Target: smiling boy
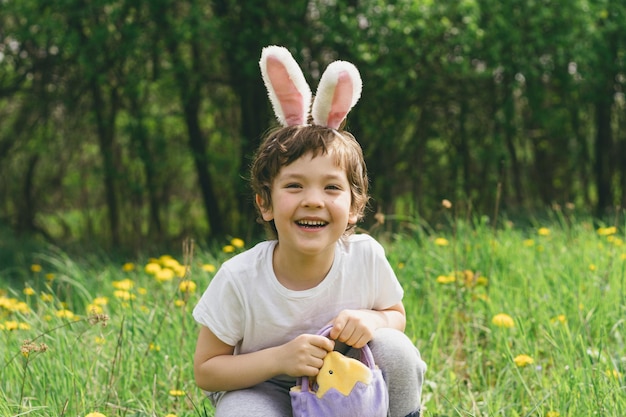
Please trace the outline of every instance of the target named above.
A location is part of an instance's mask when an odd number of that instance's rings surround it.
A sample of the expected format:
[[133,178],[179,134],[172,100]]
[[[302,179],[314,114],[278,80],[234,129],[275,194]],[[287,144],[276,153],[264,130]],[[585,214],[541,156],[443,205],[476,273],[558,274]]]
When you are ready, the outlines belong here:
[[[198,386],[207,392],[216,408],[215,417],[245,416],[282,417],[292,415],[289,392],[297,377],[317,375],[327,353],[340,346],[360,348],[368,343],[376,363],[383,372],[389,393],[391,417],[418,416],[425,365],[411,340],[403,333],[406,321],[402,300],[403,290],[385,256],[382,246],[368,235],[352,233],[367,204],[368,180],[361,147],[350,133],[337,128],[356,101],[352,97],[329,100],[325,120],[332,120],[330,114],[344,114],[331,125],[300,124],[308,118],[301,114],[282,115],[278,120],[295,120],[295,124],[288,124],[269,133],[260,145],[251,168],[251,184],[259,213],[273,239],[265,241],[225,262],[217,273],[194,310],[194,317],[201,324],[194,361],[194,371]],[[265,49],[264,55],[271,83],[292,81],[300,75],[294,73],[283,50]],[[298,101],[307,95],[300,88],[282,85],[273,92],[282,111],[296,108],[296,112],[308,112],[309,106]],[[333,91],[353,91],[357,80],[339,72],[336,79],[349,82],[338,86]],[[328,323],[333,325],[329,338],[315,334]]]

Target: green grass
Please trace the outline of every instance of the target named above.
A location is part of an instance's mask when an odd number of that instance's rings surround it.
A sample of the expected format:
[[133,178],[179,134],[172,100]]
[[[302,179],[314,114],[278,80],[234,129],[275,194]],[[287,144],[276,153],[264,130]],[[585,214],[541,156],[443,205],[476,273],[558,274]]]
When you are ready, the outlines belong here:
[[[429,367],[423,393],[424,416],[626,416],[626,246],[622,228],[599,230],[583,220],[569,224],[558,220],[524,229],[509,223],[496,231],[480,219],[470,223],[455,221],[446,233],[415,225],[398,234],[377,233],[405,289],[408,335],[415,341]],[[84,416],[93,411],[109,416],[212,416],[211,407],[193,383],[192,361],[197,328],[190,311],[213,274],[202,266],[219,264],[232,255],[197,247],[192,256],[178,256],[177,263],[191,265],[189,276],[160,282],[144,269],[149,259],[130,260],[136,269],[124,272],[123,265],[100,257],[72,258],[58,250],[34,251],[30,263],[42,266],[41,272],[23,268],[20,282],[4,280],[0,270],[0,367],[0,416]],[[497,327],[492,317],[503,313],[511,317],[513,327]],[[102,316],[88,313],[97,296],[109,301],[100,307]],[[180,291],[180,281],[192,281],[198,286],[195,292]],[[533,363],[518,367],[515,358],[526,354]],[[24,288],[32,288],[33,295],[26,295]]]

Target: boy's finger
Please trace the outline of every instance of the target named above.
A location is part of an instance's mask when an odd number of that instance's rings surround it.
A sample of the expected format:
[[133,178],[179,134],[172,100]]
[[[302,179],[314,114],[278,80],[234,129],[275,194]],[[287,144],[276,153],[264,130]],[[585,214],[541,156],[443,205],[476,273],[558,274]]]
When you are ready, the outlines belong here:
[[329,338],[335,340],[337,339],[343,330],[345,325],[345,323],[341,321],[337,320],[336,319],[329,333]]
[[316,340],[315,345],[323,349],[327,352],[333,351],[335,342],[332,340],[328,338],[323,336],[320,336],[316,338]]

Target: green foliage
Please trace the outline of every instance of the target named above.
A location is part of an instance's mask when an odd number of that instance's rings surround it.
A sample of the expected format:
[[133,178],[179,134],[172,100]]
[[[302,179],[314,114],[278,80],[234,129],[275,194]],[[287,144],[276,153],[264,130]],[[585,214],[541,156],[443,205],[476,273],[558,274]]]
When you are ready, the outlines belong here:
[[[617,0],[515,0],[506,2],[489,0],[292,1],[289,8],[277,0],[232,1],[160,0],[128,1],[26,0],[3,2],[0,17],[0,171],[0,221],[18,233],[35,234],[57,243],[74,242],[132,248],[149,241],[168,241],[193,232],[196,239],[216,238],[230,230],[251,238],[262,231],[253,221],[252,198],[245,181],[248,164],[261,136],[274,122],[257,66],[261,47],[271,44],[286,45],[300,63],[313,89],[327,64],[336,58],[356,63],[364,81],[363,96],[346,123],[363,146],[370,171],[374,211],[396,216],[436,216],[440,199],[465,200],[481,213],[499,204],[506,211],[532,210],[570,203],[601,218],[626,203],[625,101],[626,67],[626,5]],[[65,219],[78,215],[79,226]],[[175,218],[184,218],[183,226],[176,225]]]
[[[551,221],[537,221],[530,227],[521,227],[508,220],[496,229],[487,217],[463,220],[446,208],[440,214],[442,227],[405,219],[404,233],[386,232],[382,227],[370,231],[381,240],[404,288],[408,335],[415,341],[429,367],[423,392],[424,416],[550,416],[585,415],[622,416],[626,410],[626,372],[624,315],[626,311],[626,249],[623,225],[594,227],[591,221],[558,210]],[[4,415],[83,415],[99,411],[106,416],[145,415],[212,416],[211,407],[193,382],[192,361],[197,328],[190,311],[220,263],[243,248],[237,239],[231,245],[196,248],[185,246],[182,255],[135,259],[132,263],[112,261],[104,255],[71,257],[57,250],[31,252],[31,265],[23,269],[23,282],[0,286],[0,378],[4,383],[0,411]],[[6,271],[0,271],[2,283]]]

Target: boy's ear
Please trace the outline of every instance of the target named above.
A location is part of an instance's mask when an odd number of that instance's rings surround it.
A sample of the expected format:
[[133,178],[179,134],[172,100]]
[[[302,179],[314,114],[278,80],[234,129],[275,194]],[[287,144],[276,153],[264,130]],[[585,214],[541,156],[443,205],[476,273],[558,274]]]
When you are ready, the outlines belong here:
[[353,225],[357,224],[359,217],[357,213],[352,210],[349,212],[348,224]]
[[271,206],[269,209],[265,209],[264,206],[264,202],[262,198],[259,194],[255,194],[255,202],[261,213],[262,217],[264,221],[269,221],[273,220],[273,213],[271,209]]

